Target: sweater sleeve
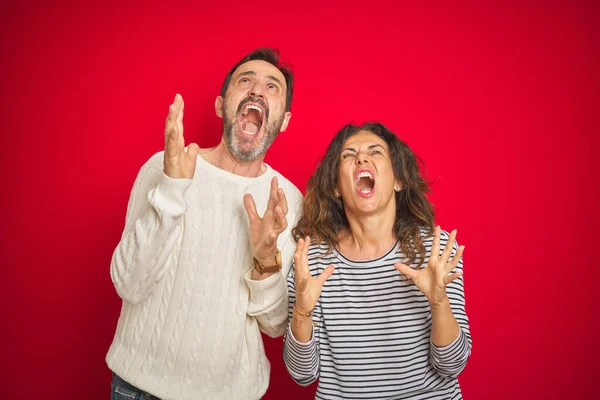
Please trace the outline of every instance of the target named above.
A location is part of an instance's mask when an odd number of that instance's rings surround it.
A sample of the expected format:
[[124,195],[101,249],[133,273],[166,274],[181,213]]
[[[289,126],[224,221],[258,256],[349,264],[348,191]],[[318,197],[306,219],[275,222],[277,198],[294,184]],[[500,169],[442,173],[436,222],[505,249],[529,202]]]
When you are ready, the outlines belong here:
[[302,195],[296,188],[293,192],[288,194],[289,211],[288,228],[278,237],[278,247],[282,254],[282,270],[261,281],[251,280],[252,269],[244,276],[249,289],[250,295],[247,314],[256,318],[262,332],[273,338],[282,336],[285,332],[288,321],[288,296],[286,288],[286,279],[291,269],[296,244],[291,234],[291,228],[296,224],[296,219],[299,214],[302,201]]
[[[446,346],[438,346],[430,342],[430,362],[439,374],[445,378],[450,379],[456,378],[464,369],[471,352],[471,348],[472,342],[468,320],[465,309],[464,286],[464,280],[462,275],[461,277],[448,284],[446,288],[452,312],[459,326],[459,334],[455,340]],[[462,258],[457,267],[452,273],[463,269]],[[458,245],[455,241],[452,256],[458,251]],[[447,238],[447,233],[442,232],[442,241],[444,234]]]
[[112,280],[119,295],[123,300],[135,304],[148,298],[168,268],[172,268],[179,253],[181,234],[183,227],[183,215],[188,208],[184,198],[185,191],[192,184],[192,179],[171,179],[163,173],[162,162],[155,156],[142,167],[133,186],[128,205],[125,228],[122,237],[113,254],[110,270]]
[[294,336],[291,328],[292,314],[295,301],[295,287],[294,272],[292,268],[287,280],[289,296],[289,324],[285,335],[283,352],[285,365],[290,375],[295,382],[306,387],[318,379],[320,370],[320,362],[318,346],[316,340],[316,334],[314,324],[311,339],[305,343],[298,342]]

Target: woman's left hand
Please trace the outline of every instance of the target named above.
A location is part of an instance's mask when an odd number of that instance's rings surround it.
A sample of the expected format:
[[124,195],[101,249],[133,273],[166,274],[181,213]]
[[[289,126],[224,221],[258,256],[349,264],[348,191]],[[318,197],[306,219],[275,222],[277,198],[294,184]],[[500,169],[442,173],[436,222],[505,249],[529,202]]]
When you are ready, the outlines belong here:
[[426,296],[430,304],[434,306],[439,304],[447,300],[446,285],[458,278],[462,274],[461,270],[451,274],[450,273],[458,264],[462,256],[464,246],[460,246],[454,256],[450,259],[456,236],[456,230],[452,231],[442,254],[440,256],[440,226],[435,228],[432,248],[428,263],[426,268],[417,270],[401,263],[394,264],[395,268],[402,274],[406,276],[412,280],[420,291]]

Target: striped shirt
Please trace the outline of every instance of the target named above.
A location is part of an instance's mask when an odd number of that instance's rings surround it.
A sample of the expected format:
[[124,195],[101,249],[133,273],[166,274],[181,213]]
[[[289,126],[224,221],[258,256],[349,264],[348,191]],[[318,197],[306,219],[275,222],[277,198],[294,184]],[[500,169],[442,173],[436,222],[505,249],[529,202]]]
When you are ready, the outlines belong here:
[[[295,339],[289,326],[285,337],[284,348],[284,360],[289,373],[296,382],[304,386],[319,380],[315,399],[463,399],[457,377],[464,368],[471,351],[471,339],[465,307],[463,276],[446,285],[452,311],[460,327],[459,336],[451,343],[443,347],[434,345],[430,340],[432,319],[428,301],[414,284],[404,282],[393,264],[405,259],[398,242],[391,250],[379,258],[366,261],[349,260],[336,250],[326,256],[328,245],[311,245],[309,249],[309,267],[312,276],[317,276],[330,264],[335,265],[334,274],[325,282],[320,298],[313,311],[313,335],[308,343],[300,343]],[[294,269],[288,278],[290,321],[295,300]],[[423,236],[427,263],[434,238]],[[449,235],[442,230],[440,247],[444,249]],[[454,272],[463,268],[461,260]],[[455,242],[452,254],[459,248]]]

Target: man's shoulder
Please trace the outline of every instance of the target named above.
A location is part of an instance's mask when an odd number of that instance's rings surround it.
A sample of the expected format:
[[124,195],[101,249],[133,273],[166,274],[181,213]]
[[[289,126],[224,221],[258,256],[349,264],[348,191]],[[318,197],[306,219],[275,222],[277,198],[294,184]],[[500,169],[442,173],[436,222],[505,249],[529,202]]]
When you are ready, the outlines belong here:
[[160,151],[151,156],[141,167],[139,171],[138,175],[154,174],[158,171],[162,171],[164,168],[164,151]]
[[158,165],[162,167],[164,162],[164,151],[159,151],[150,157],[146,163],[146,164],[150,164],[155,166]]

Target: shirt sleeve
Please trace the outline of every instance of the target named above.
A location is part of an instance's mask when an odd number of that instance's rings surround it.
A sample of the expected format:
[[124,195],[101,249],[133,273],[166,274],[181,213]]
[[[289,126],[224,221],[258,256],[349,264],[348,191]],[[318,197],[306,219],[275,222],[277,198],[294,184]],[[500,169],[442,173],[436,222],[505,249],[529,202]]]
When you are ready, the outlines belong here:
[[[448,284],[446,288],[452,312],[459,326],[459,334],[455,340],[446,346],[437,346],[430,341],[430,361],[433,366],[440,375],[448,379],[456,378],[464,369],[471,352],[472,341],[467,314],[465,310],[464,279],[463,274],[459,278]],[[463,261],[461,259],[458,265],[452,272],[463,271]],[[441,240],[447,239],[449,235],[447,232],[442,231]],[[452,256],[458,251],[458,245],[455,241]]]
[[282,270],[261,281],[252,280],[252,268],[245,276],[245,281],[249,289],[250,295],[247,311],[248,315],[255,317],[262,332],[273,338],[282,336],[285,332],[288,324],[288,295],[286,285],[286,278],[291,270],[296,244],[292,236],[291,231],[301,210],[302,200],[302,195],[294,186],[286,192],[289,206],[288,213],[288,228],[279,235],[277,245],[282,254]]
[[293,267],[288,276],[287,281],[289,297],[289,323],[284,340],[284,362],[289,373],[294,381],[303,386],[307,386],[318,379],[320,370],[320,360],[318,346],[315,337],[314,324],[310,340],[305,343],[298,342],[294,336],[291,328],[293,307],[295,302],[295,285]]
[[112,280],[117,292],[122,299],[133,304],[139,303],[149,297],[165,272],[177,262],[176,257],[179,253],[183,226],[183,215],[188,208],[183,195],[192,183],[192,179],[171,179],[163,173],[161,158],[155,156],[142,167],[136,179],[130,196],[123,235],[113,254],[110,270]]

